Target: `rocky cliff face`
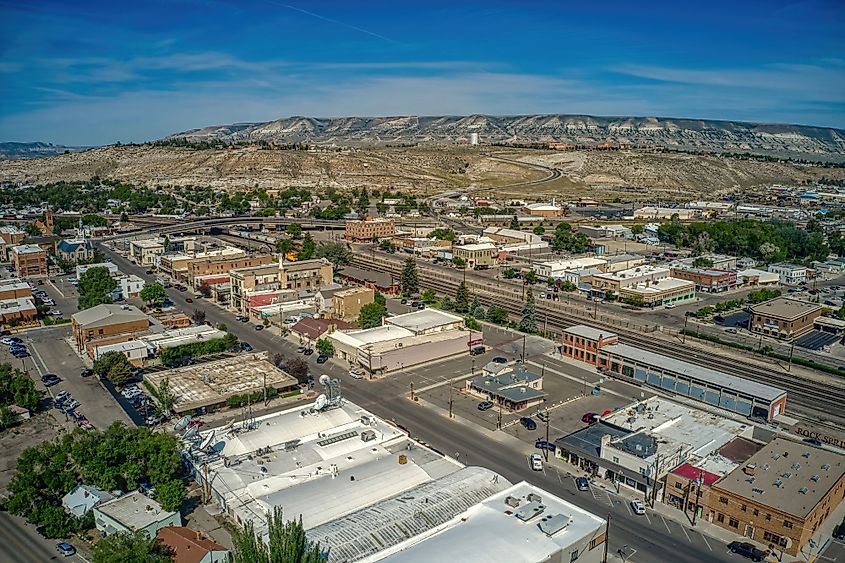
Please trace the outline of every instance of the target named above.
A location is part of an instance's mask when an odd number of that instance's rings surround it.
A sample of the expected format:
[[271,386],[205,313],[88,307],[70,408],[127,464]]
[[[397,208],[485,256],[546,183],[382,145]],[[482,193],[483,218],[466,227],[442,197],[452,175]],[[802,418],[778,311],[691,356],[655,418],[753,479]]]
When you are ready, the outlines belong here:
[[471,133],[478,133],[481,143],[525,143],[553,141],[586,146],[605,143],[692,150],[747,152],[823,160],[845,160],[845,130],[808,126],[646,117],[600,117],[569,115],[473,116],[428,116],[315,118],[309,117],[290,117],[269,122],[213,126],[175,134],[170,138],[183,138],[191,140],[216,139],[227,141],[247,141],[333,143],[345,145],[416,143],[424,144],[453,143],[467,143]]
[[75,147],[68,147],[60,145],[56,145],[40,142],[25,143],[13,142],[4,142],[0,144],[0,159],[19,159],[38,158],[62,154],[66,152],[75,152],[83,149]]

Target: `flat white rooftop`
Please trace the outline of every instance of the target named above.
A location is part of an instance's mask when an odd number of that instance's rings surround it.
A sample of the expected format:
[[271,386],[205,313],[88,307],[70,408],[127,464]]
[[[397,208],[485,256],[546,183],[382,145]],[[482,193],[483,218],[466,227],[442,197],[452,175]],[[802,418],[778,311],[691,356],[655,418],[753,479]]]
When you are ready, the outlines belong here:
[[462,323],[463,319],[458,316],[434,309],[428,308],[384,319],[387,324],[403,328],[415,333],[423,332],[443,326],[458,322]]
[[383,325],[383,326],[360,330],[346,331],[337,331],[331,334],[330,336],[345,344],[356,347],[390,341],[402,338],[406,338],[414,336],[413,332],[399,326]]
[[[380,561],[391,562],[480,561],[487,563],[533,563],[570,560],[570,548],[601,536],[605,531],[606,521],[548,492],[525,482],[521,482],[476,504],[446,523],[364,560],[369,562]],[[604,550],[600,544],[593,549]]]

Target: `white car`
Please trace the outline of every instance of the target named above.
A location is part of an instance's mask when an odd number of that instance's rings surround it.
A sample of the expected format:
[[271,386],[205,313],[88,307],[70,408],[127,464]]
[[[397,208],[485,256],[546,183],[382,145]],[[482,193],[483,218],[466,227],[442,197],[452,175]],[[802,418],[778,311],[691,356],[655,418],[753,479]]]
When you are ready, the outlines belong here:
[[363,372],[364,371],[359,368],[351,368],[349,372],[350,377],[354,378],[355,379],[362,379],[363,377]]
[[664,306],[665,309],[671,309],[675,308],[675,305],[670,303],[666,304]]
[[646,511],[646,507],[644,503],[638,500],[633,500],[630,504],[632,510],[634,514],[639,515],[645,515]]
[[59,310],[51,310],[49,313],[50,315],[55,316],[62,316],[63,313]]
[[535,453],[530,456],[529,459],[531,469],[535,471],[543,471],[543,459],[541,455]]

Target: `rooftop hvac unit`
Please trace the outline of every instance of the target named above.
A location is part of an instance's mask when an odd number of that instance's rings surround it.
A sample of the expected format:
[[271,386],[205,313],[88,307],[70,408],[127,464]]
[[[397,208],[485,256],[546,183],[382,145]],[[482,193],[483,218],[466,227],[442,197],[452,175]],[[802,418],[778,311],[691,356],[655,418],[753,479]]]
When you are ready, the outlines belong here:
[[508,506],[515,508],[519,506],[520,502],[521,501],[517,498],[512,496],[508,496],[505,500],[505,504]]

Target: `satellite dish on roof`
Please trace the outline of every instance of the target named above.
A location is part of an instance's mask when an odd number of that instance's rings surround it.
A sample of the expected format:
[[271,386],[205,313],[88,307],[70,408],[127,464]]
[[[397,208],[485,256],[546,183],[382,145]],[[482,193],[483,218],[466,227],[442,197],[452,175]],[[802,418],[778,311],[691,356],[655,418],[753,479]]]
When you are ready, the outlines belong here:
[[[320,394],[315,401],[313,409],[317,410],[321,410],[326,407],[328,403],[328,397],[324,394]],[[326,375],[322,377],[327,377]]]
[[198,435],[198,428],[196,427],[190,427],[185,433],[182,437],[184,438],[182,439],[190,439]]
[[209,447],[214,439],[215,435],[215,431],[213,429],[206,438],[201,443],[199,448],[200,450],[204,450]]
[[189,415],[186,415],[176,422],[174,426],[174,431],[179,432],[185,429],[193,418]]
[[326,374],[324,374],[320,376],[318,381],[321,385],[325,386],[329,385],[330,379],[330,377]]

